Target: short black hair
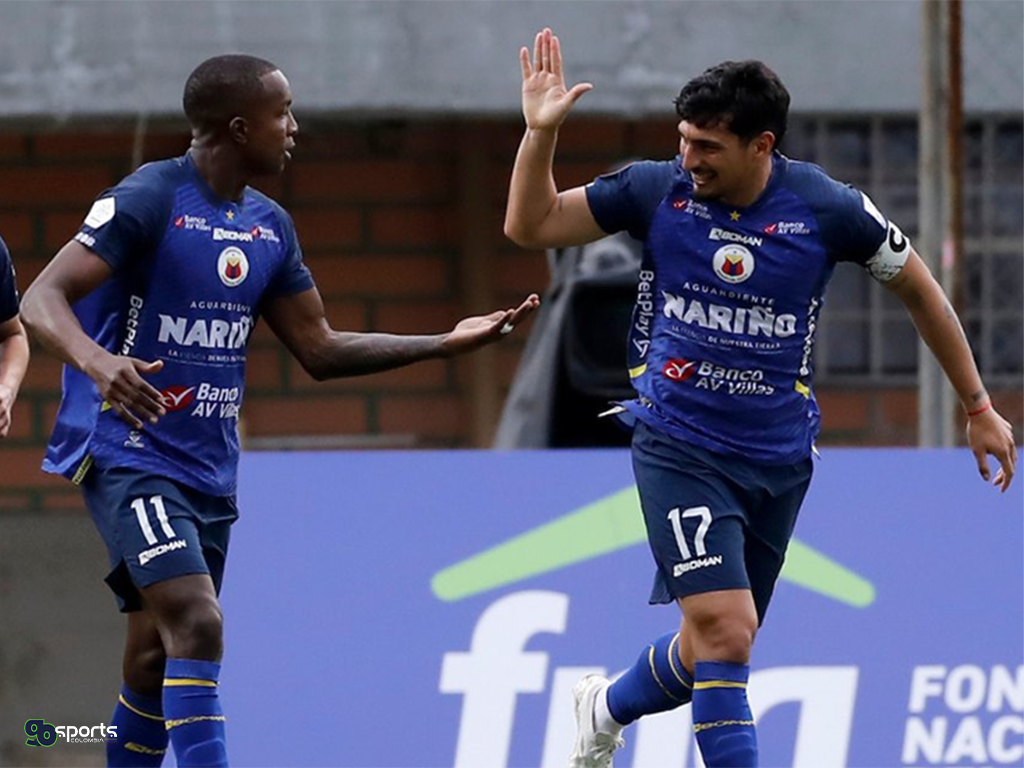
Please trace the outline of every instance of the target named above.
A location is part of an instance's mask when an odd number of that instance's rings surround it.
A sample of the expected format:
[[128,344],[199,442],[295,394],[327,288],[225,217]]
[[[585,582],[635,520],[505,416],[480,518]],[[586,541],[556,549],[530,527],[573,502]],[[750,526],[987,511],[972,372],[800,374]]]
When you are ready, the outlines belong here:
[[740,61],[727,61],[710,68],[688,82],[682,89],[675,103],[679,117],[701,128],[722,123],[746,143],[767,130],[774,134],[778,147],[786,133],[790,95],[778,76],[762,62],[754,60]]
[[193,128],[210,128],[226,124],[251,102],[263,94],[261,77],[278,69],[276,65],[264,59],[244,54],[230,54],[209,58],[196,67],[186,82],[183,97],[183,106],[185,114]]

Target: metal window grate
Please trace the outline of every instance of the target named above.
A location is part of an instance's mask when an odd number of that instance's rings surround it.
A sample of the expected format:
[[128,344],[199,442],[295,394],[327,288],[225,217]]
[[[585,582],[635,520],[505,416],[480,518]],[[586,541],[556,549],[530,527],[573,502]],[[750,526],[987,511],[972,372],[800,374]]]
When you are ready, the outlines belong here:
[[[1024,377],[1024,134],[1024,123],[1019,115],[970,116],[965,127],[965,232],[961,318],[989,388],[1021,388]],[[833,177],[861,188],[913,240],[917,235],[917,123],[915,117],[887,116],[848,117],[803,115],[793,117],[783,150],[793,157],[821,164]],[[915,383],[918,351],[914,330],[901,303],[860,270],[847,264],[838,266],[829,288],[815,352],[818,384],[844,385],[855,384],[906,385]]]

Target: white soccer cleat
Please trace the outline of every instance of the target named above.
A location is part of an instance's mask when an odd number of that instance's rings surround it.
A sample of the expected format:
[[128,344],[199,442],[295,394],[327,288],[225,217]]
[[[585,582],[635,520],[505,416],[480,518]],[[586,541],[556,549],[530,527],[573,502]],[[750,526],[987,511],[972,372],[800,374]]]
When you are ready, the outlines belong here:
[[596,674],[584,676],[574,687],[575,713],[577,725],[577,737],[575,747],[569,758],[569,768],[612,768],[613,755],[616,750],[624,746],[625,742],[620,736],[621,728],[611,732],[597,732],[595,724],[595,703],[598,695],[604,696],[611,683],[608,679]]

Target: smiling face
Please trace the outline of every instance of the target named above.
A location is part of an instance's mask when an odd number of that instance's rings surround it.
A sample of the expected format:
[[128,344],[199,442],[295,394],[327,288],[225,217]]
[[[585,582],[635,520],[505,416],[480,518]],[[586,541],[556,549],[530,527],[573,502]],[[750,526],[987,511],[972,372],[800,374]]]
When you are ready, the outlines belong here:
[[775,142],[773,134],[766,131],[746,142],[726,127],[724,121],[700,127],[683,119],[678,126],[680,137],[680,152],[683,167],[691,174],[694,186],[694,198],[716,200],[736,206],[746,206],[754,202],[764,188],[770,175],[772,150]]
[[245,127],[242,154],[248,172],[253,175],[265,175],[281,173],[291,156],[290,151],[294,146],[298,125],[291,111],[293,100],[288,80],[278,69],[261,76],[262,94],[252,101],[244,116]]

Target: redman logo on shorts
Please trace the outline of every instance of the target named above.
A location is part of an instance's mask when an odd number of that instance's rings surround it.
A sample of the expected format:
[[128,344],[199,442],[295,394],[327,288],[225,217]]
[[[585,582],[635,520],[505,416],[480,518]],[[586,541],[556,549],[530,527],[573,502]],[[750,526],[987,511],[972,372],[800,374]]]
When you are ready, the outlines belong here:
[[217,266],[218,274],[222,282],[229,287],[235,287],[239,285],[246,279],[249,269],[248,259],[243,251],[236,246],[228,246],[219,255]]

